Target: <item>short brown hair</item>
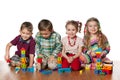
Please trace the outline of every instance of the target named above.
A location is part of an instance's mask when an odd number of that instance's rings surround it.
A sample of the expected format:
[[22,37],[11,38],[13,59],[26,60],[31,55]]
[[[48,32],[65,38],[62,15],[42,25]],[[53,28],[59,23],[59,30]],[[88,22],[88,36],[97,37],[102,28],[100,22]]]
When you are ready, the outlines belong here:
[[32,33],[33,29],[33,26],[31,22],[23,22],[20,29],[21,30],[25,28],[27,28],[28,31]]
[[38,29],[41,31],[43,31],[47,29],[50,31],[51,31],[53,30],[53,26],[51,22],[52,21],[46,20],[48,19],[44,19],[40,21],[38,25]]

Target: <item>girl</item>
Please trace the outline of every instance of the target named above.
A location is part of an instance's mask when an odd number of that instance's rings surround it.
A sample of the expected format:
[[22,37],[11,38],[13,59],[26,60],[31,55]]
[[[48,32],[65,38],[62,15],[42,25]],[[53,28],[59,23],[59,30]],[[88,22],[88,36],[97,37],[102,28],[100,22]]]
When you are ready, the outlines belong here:
[[95,50],[99,49],[97,48],[102,48],[102,51],[100,57],[102,59],[102,63],[103,62],[109,59],[106,58],[106,56],[109,52],[110,50],[110,46],[106,36],[102,33],[101,29],[100,24],[97,18],[91,17],[93,18],[89,18],[86,23],[84,33],[84,41],[83,39],[84,43],[84,48],[83,52],[86,53],[91,56],[92,62],[95,62],[96,58],[95,60],[96,57]]
[[82,39],[76,35],[78,31],[79,33],[81,30],[82,23],[81,22],[77,22],[77,21],[72,20],[67,22],[65,28],[66,26],[66,34],[69,35],[63,38],[62,39],[63,46],[62,53],[63,57],[62,58],[62,68],[66,68],[71,67],[72,70],[79,70],[81,65],[79,59],[79,57],[81,53],[81,47],[83,46]]

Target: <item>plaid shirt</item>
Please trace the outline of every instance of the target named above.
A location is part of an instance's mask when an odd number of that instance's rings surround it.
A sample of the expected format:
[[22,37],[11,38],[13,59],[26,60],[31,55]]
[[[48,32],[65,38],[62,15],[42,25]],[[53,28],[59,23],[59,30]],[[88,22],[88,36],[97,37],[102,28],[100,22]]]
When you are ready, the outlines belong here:
[[57,56],[58,53],[61,52],[62,48],[61,37],[58,33],[55,32],[51,33],[50,37],[46,39],[41,36],[39,32],[38,32],[35,37],[36,43],[36,50],[37,56],[39,54],[43,54],[45,56],[49,57],[51,55]]

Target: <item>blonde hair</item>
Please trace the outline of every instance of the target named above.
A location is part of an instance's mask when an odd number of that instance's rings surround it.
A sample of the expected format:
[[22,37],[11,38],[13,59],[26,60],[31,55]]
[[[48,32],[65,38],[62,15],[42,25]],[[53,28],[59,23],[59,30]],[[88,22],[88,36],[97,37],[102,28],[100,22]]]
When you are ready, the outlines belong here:
[[103,49],[106,47],[105,42],[107,42],[107,40],[106,36],[102,33],[99,20],[97,18],[93,17],[92,17],[88,19],[85,25],[84,32],[84,40],[83,41],[86,48],[89,48],[90,46],[90,32],[88,30],[88,23],[91,21],[95,21],[96,22],[98,26],[98,30],[96,34],[97,34],[98,44],[98,46],[102,48]]

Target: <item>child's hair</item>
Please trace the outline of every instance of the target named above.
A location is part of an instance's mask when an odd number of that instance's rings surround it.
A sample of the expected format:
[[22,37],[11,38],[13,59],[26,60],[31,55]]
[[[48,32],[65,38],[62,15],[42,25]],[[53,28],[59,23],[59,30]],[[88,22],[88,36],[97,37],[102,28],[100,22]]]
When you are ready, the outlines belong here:
[[67,25],[71,24],[71,25],[75,26],[76,30],[79,32],[81,32],[82,23],[78,21],[71,20],[67,22],[65,26],[67,29]]
[[43,31],[47,30],[52,31],[53,30],[53,26],[51,22],[52,21],[46,20],[48,19],[44,19],[40,21],[38,25],[38,29],[41,31]]
[[89,48],[90,46],[90,32],[88,31],[88,27],[87,27],[89,22],[91,21],[95,21],[96,22],[98,26],[98,30],[96,34],[97,34],[98,42],[98,46],[104,49],[105,47],[105,43],[107,40],[106,36],[102,33],[99,20],[97,18],[93,17],[92,17],[88,19],[85,25],[84,32],[84,41],[85,47]]
[[32,33],[33,29],[33,27],[32,23],[28,22],[23,22],[20,29],[21,30],[25,28],[27,28],[28,31]]

